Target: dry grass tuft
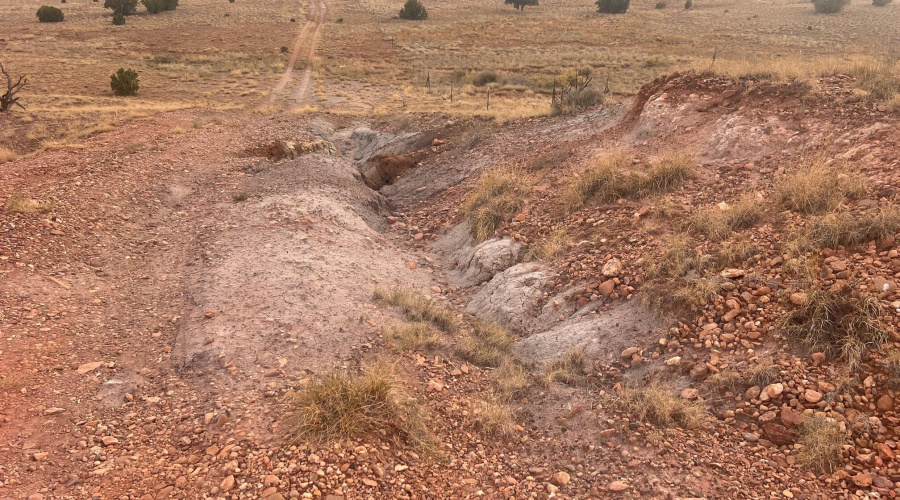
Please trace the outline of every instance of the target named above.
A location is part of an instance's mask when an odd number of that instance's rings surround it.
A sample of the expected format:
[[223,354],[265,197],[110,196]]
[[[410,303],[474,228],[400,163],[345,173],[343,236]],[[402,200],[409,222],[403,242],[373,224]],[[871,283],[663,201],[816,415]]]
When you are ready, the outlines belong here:
[[549,261],[566,250],[568,246],[568,235],[565,227],[554,231],[549,235],[535,244],[530,246],[526,255],[526,260],[536,260]]
[[55,203],[37,200],[18,194],[9,197],[6,203],[6,210],[10,212],[23,214],[38,213],[45,213],[50,211],[55,207]]
[[687,429],[697,428],[706,420],[708,413],[704,404],[699,401],[691,401],[680,398],[673,386],[659,380],[653,380],[649,384],[635,387],[623,387],[619,395],[619,402],[623,410],[634,415],[638,420],[648,422],[661,427],[667,427],[676,426]]
[[715,373],[706,379],[705,384],[710,391],[716,394],[735,393],[743,387],[743,380],[733,371],[729,369]]
[[462,358],[477,365],[495,367],[500,366],[510,356],[510,352],[514,339],[508,330],[498,324],[478,321],[473,324],[471,332],[467,332],[458,342],[456,352]]
[[16,160],[19,156],[15,152],[11,150],[6,148],[0,147],[0,164],[2,164]]
[[873,98],[880,101],[889,101],[895,96],[900,94],[900,64],[880,61],[871,61],[864,64],[859,64],[853,68],[852,73],[856,78],[858,87],[867,92]]
[[648,279],[641,288],[642,303],[662,315],[678,317],[687,312],[697,312],[718,296],[725,280],[709,272],[717,263],[713,257],[699,254],[686,235],[676,234],[669,239],[666,253],[660,258],[646,254],[644,268]]
[[423,410],[415,400],[404,395],[398,388],[398,382],[391,370],[383,366],[374,366],[356,377],[338,371],[310,383],[290,396],[287,421],[292,439],[297,442],[304,441],[319,444],[331,443],[346,439],[362,437],[374,433],[390,433],[416,448],[426,450],[433,446],[432,437],[425,424]]
[[710,240],[721,241],[730,237],[733,232],[737,230],[749,229],[755,225],[762,219],[764,212],[762,207],[755,196],[749,195],[743,197],[735,204],[723,210],[716,206],[700,211],[693,216],[688,225],[692,229],[705,234]]
[[839,246],[854,246],[873,241],[882,240],[897,233],[900,229],[900,210],[892,206],[880,210],[876,213],[860,213],[845,211],[835,212],[818,218],[812,222],[806,235],[810,243],[819,247],[837,248]]
[[566,187],[562,196],[563,204],[569,209],[578,209],[594,198],[607,203],[615,202],[620,199],[640,199],[650,195],[668,192],[678,187],[693,176],[694,159],[688,154],[670,154],[665,156],[646,174],[630,170],[632,163],[631,156],[623,151],[615,151],[598,159],[597,163]]
[[463,213],[470,219],[472,236],[479,242],[492,238],[496,231],[505,220],[517,214],[523,206],[529,187],[520,174],[507,170],[497,170],[486,173],[466,198],[463,204]]
[[26,376],[18,372],[11,372],[0,378],[0,393],[12,393],[20,391],[27,386],[27,380]]
[[548,386],[555,382],[560,382],[573,385],[577,384],[583,381],[585,377],[585,369],[588,361],[583,347],[572,349],[561,357],[548,362],[543,366],[544,379],[544,383]]
[[744,374],[744,380],[749,384],[755,386],[764,387],[778,380],[779,372],[776,366],[772,363],[770,359],[764,359],[751,366]]
[[508,404],[502,401],[494,399],[481,399],[473,402],[472,407],[471,421],[476,428],[487,434],[498,437],[508,438],[516,434],[515,414]]
[[801,340],[812,350],[843,357],[851,366],[856,366],[868,349],[882,346],[889,338],[888,332],[882,320],[884,313],[883,309],[877,298],[870,296],[851,298],[848,289],[838,292],[822,289],[810,291],[805,305],[787,314],[781,324],[782,331],[788,336]]
[[417,295],[408,290],[398,289],[387,290],[382,288],[376,288],[373,294],[374,301],[385,306],[395,307],[401,310],[410,321],[419,322],[428,322],[444,332],[454,334],[458,328],[456,318],[452,311],[438,305],[431,301]]
[[399,349],[404,350],[410,350],[431,349],[439,347],[443,345],[443,340],[439,332],[435,330],[432,324],[424,322],[416,322],[412,323],[404,323],[391,326],[385,333],[385,338]]
[[798,441],[803,447],[798,456],[800,462],[820,473],[832,473],[842,462],[842,449],[846,435],[838,423],[832,420],[817,416],[807,419],[800,428]]
[[883,361],[884,366],[889,386],[895,388],[900,388],[900,351],[894,350],[887,354]]
[[840,173],[836,167],[828,165],[824,156],[820,156],[797,170],[775,184],[775,201],[786,209],[805,214],[819,215],[831,212],[838,208],[845,198],[855,199],[865,194],[866,190],[862,180],[858,177]]
[[756,246],[749,238],[743,237],[740,237],[730,242],[721,249],[716,259],[719,265],[724,266],[734,266],[743,263],[758,253],[759,249]]
[[531,378],[528,372],[520,363],[510,357],[503,360],[494,375],[494,383],[500,395],[507,398],[514,397],[522,391],[531,385]]

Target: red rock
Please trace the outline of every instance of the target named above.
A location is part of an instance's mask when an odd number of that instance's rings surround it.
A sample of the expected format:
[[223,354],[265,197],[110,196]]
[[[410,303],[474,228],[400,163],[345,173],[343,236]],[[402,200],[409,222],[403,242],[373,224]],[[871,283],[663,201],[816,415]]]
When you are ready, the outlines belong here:
[[614,492],[621,492],[629,489],[629,485],[622,481],[617,480],[610,483],[607,490]]
[[781,421],[787,428],[791,428],[796,427],[802,424],[804,420],[803,415],[799,413],[788,407],[784,407],[781,412],[780,417]]
[[872,485],[874,477],[872,475],[862,472],[860,472],[851,478],[854,484],[859,487],[868,487]]
[[790,431],[783,425],[775,423],[768,423],[761,426],[761,429],[766,438],[777,445],[781,446],[789,444],[793,442],[793,437]]

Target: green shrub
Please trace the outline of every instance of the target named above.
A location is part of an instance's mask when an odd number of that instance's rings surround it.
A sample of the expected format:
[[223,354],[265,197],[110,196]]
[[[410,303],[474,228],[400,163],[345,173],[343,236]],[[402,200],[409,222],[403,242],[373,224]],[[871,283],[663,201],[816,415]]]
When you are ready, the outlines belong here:
[[160,12],[167,11],[171,11],[176,9],[178,5],[178,0],[140,0],[150,14],[156,14]]
[[427,12],[423,4],[417,0],[407,0],[403,7],[399,12],[399,16],[401,19],[412,20],[425,20],[428,16]]
[[119,12],[115,12],[113,16],[112,21],[113,25],[124,25],[125,23],[125,17],[123,13]]
[[617,14],[621,14],[626,12],[630,5],[630,0],[597,0],[596,4],[600,13]]
[[49,6],[43,6],[38,9],[36,14],[39,20],[39,22],[44,23],[61,22],[64,20],[64,16],[63,12],[59,9],[55,7]]
[[120,68],[117,72],[111,75],[111,87],[114,93],[119,96],[130,96],[135,94],[139,89],[138,73],[131,69]]
[[538,0],[505,0],[504,3],[507,4],[511,4],[517,9],[524,10],[526,6],[534,6],[538,5]]
[[873,2],[872,2],[874,6],[882,7],[887,5],[893,1],[894,0],[873,0]]
[[665,9],[667,6],[666,2],[660,1],[661,2],[657,2],[657,3],[655,6],[656,9],[659,10]]
[[137,0],[105,0],[104,7],[110,9],[115,13],[120,13],[123,15],[131,15],[135,13],[137,6]]
[[684,8],[688,10],[692,8],[693,7],[693,3],[692,0],[686,0],[685,5],[684,3]]
[[822,13],[831,14],[840,12],[844,7],[850,3],[850,0],[813,0],[815,13]]

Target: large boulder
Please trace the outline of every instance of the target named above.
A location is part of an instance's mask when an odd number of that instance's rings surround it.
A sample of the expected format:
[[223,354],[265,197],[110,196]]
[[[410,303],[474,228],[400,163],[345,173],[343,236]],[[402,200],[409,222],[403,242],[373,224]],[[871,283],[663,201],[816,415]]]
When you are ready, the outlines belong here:
[[661,322],[646,308],[634,302],[617,303],[612,309],[599,311],[595,314],[572,318],[549,329],[532,335],[520,341],[517,345],[517,356],[525,362],[541,362],[557,358],[576,348],[584,348],[585,355],[590,359],[598,359],[605,364],[616,360],[624,347],[636,345],[641,341],[649,337],[653,330],[662,327]]
[[497,321],[511,329],[518,331],[527,331],[529,320],[536,308],[538,300],[542,297],[542,289],[547,279],[547,274],[542,266],[532,263],[525,263],[515,265],[496,275],[473,296],[467,307],[466,311],[481,318]]
[[521,246],[510,238],[496,238],[486,241],[474,247],[465,247],[452,254],[451,259],[456,262],[456,268],[451,274],[451,278],[460,286],[468,287],[478,285],[491,279],[498,273],[503,271],[516,264]]

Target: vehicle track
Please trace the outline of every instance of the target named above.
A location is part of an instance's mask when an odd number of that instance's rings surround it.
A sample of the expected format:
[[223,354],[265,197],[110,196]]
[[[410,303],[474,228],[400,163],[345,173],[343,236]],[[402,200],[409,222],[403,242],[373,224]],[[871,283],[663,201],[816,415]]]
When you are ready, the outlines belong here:
[[[317,1],[311,5],[307,20],[294,42],[288,64],[281,78],[270,94],[269,102],[281,100],[291,101],[296,105],[302,104],[312,80],[313,63],[316,47],[327,13],[327,4],[323,1]],[[294,74],[295,68],[306,44],[309,48],[304,59],[305,68],[298,82]]]

